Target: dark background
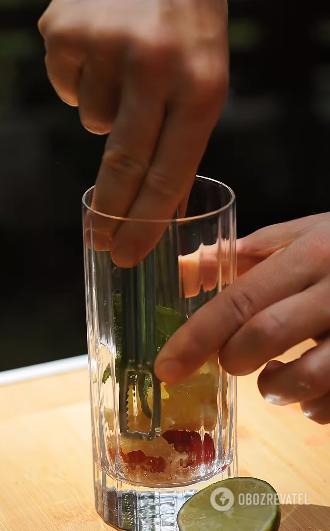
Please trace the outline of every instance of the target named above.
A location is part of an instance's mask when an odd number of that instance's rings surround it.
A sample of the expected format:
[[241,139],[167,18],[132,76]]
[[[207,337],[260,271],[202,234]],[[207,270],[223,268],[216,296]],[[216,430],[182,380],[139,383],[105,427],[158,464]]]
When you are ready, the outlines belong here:
[[[0,202],[1,272],[0,303],[0,370],[8,369],[81,354],[87,352],[86,343],[80,197],[95,181],[105,139],[91,135],[81,127],[76,109],[69,108],[57,98],[47,79],[44,64],[43,42],[36,29],[37,21],[47,4],[47,0],[0,0],[0,165],[1,185]],[[224,181],[236,191],[238,206],[238,233],[242,236],[265,225],[329,210],[330,194],[330,1],[324,0],[303,4],[297,0],[230,0],[231,88],[227,105],[211,139],[198,173]]]

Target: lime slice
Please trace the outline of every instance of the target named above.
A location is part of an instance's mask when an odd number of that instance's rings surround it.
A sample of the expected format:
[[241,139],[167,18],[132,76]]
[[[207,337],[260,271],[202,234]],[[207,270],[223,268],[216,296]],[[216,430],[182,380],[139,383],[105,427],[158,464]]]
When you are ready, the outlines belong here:
[[224,480],[213,484],[194,495],[183,505],[178,515],[178,524],[180,531],[277,531],[279,527],[281,518],[280,507],[277,494],[273,487],[266,482],[255,478],[239,477]]

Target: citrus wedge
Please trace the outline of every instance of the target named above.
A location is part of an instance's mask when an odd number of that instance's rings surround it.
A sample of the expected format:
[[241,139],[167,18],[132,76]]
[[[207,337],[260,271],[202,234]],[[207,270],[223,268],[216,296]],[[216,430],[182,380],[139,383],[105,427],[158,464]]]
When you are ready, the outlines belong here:
[[178,515],[178,524],[180,531],[277,531],[280,524],[280,507],[277,494],[273,487],[266,482],[256,478],[238,477],[224,480],[211,485],[192,496],[182,507]]

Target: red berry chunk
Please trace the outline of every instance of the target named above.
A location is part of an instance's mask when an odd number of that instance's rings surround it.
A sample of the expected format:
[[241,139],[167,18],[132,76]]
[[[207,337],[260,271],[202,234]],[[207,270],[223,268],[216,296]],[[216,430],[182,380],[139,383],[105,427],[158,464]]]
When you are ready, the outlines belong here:
[[155,457],[147,456],[140,450],[137,451],[132,451],[126,454],[120,451],[122,459],[125,463],[129,465],[130,469],[134,470],[138,467],[147,472],[156,473],[161,473],[165,471],[166,467],[166,463],[163,457]]
[[189,454],[184,466],[197,466],[203,464],[210,464],[215,458],[215,450],[213,440],[209,434],[205,434],[203,442],[198,432],[172,430],[174,431],[168,430],[163,434],[163,438],[170,444],[172,444],[177,452]]

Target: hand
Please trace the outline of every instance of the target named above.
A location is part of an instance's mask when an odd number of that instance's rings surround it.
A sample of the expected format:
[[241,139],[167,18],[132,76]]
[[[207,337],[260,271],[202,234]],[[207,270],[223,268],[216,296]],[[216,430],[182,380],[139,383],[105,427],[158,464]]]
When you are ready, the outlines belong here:
[[[321,424],[330,423],[330,212],[266,228],[238,241],[238,261],[240,277],[236,281],[194,314],[182,328],[172,336],[157,358],[155,369],[158,377],[170,384],[184,379],[200,367],[212,353],[219,349],[220,361],[225,370],[237,376],[251,373],[297,344],[309,338],[315,339],[316,346],[305,353],[301,358],[286,364],[274,360],[270,362],[260,374],[258,384],[262,395],[271,403],[281,405],[299,402],[305,415]],[[200,268],[192,269],[189,257],[182,259],[182,268],[186,286],[194,285],[193,294],[196,290],[196,271],[207,271],[202,263]]]
[[[90,132],[104,135],[110,131],[95,188],[92,207],[97,211],[121,218],[126,217],[137,219],[172,219],[179,205],[183,211],[200,162],[227,95],[228,79],[227,0],[53,0],[39,22],[39,29],[45,40],[47,69],[50,80],[61,99],[72,106],[78,106],[82,123]],[[154,246],[166,227],[162,224],[152,223],[139,225],[94,215],[95,246],[99,249],[111,250],[112,257],[119,266],[129,267],[139,262]]]

